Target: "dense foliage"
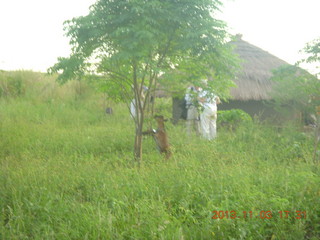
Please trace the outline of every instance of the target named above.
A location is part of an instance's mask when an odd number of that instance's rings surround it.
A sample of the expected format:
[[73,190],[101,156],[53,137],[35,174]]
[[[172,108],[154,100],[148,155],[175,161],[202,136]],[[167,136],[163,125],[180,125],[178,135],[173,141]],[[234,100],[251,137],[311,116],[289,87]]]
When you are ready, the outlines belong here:
[[320,90],[320,81],[316,77],[304,70],[295,66],[287,65],[275,70],[274,75],[272,79],[276,84],[275,84],[271,93],[275,104],[276,108],[283,113],[292,111],[293,110],[299,110],[307,115],[313,114],[314,116],[316,113],[316,107],[320,105],[320,100],[319,96]]
[[218,120],[218,124],[221,126],[226,127],[230,129],[234,129],[240,125],[243,124],[248,123],[252,123],[252,119],[250,115],[242,110],[240,109],[232,109],[230,110],[222,110],[218,111],[218,116],[219,116]]

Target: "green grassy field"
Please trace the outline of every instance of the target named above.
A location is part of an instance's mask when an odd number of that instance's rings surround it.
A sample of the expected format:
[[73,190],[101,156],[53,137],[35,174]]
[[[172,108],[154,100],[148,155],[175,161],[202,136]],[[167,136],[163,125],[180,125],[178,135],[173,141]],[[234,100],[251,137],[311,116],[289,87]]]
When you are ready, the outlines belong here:
[[[320,239],[320,165],[312,162],[313,138],[293,127],[276,127],[260,123],[243,124],[234,131],[219,128],[219,137],[212,142],[186,136],[183,124],[175,126],[168,122],[167,129],[174,153],[170,160],[166,161],[159,155],[151,138],[144,138],[143,163],[140,169],[132,165],[133,151],[134,127],[126,107],[121,104],[112,104],[114,115],[106,115],[104,111],[105,103],[102,96],[84,83],[80,89],[78,82],[71,82],[61,87],[54,82],[54,78],[31,72],[18,72],[10,74],[0,72],[0,164],[0,206],[1,210],[0,239],[189,239]],[[162,100],[161,110],[169,106],[168,100]],[[219,216],[213,211],[224,211]],[[288,218],[285,211],[289,211]]]

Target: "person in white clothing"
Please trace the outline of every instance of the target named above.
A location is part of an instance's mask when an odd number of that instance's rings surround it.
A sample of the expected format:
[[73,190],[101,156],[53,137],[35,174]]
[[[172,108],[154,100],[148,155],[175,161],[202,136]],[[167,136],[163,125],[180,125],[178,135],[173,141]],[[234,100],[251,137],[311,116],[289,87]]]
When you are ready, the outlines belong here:
[[[132,118],[136,118],[136,103],[135,99],[132,99],[131,103],[130,104],[130,114]],[[148,90],[148,87],[144,86],[143,87],[143,91],[141,93],[141,102],[143,103],[145,99],[145,94]],[[137,109],[139,109],[138,107]]]
[[199,114],[197,106],[197,104],[198,98],[197,100],[199,88],[197,87],[191,86],[189,87],[188,88],[185,97],[187,111],[186,126],[187,134],[190,135],[191,135],[192,132],[195,132],[197,134],[199,134]]
[[220,100],[218,96],[214,95],[214,94],[204,90],[204,91],[200,92],[199,97],[199,101],[203,109],[203,110],[200,115],[200,130],[201,136],[205,138],[206,139],[211,140],[215,138],[217,134],[216,119],[217,121],[217,106],[220,102]]

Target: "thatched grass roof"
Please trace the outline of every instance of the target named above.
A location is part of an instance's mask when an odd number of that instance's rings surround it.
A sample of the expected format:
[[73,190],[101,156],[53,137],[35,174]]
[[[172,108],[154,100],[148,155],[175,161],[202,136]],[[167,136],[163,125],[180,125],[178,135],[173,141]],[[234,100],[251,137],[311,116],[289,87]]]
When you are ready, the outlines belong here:
[[265,51],[241,39],[241,35],[237,35],[236,39],[230,43],[235,45],[235,53],[239,55],[239,56],[242,61],[242,68],[234,81],[238,87],[231,89],[231,95],[233,99],[245,101],[246,100],[267,100],[271,99],[269,93],[272,87],[273,83],[270,79],[272,76],[272,70],[273,70],[283,65],[287,65],[288,63]]

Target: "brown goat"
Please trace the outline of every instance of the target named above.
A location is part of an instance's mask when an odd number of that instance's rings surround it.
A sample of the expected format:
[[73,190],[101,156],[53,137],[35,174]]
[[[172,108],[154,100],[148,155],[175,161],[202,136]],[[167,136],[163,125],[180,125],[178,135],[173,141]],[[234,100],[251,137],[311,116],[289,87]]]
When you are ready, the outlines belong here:
[[166,159],[169,159],[171,156],[170,145],[169,145],[167,133],[166,134],[164,123],[166,121],[163,116],[155,116],[155,118],[157,122],[158,127],[156,130],[154,129],[143,132],[144,135],[149,134],[153,136],[156,143],[158,149],[161,154],[165,154]]

